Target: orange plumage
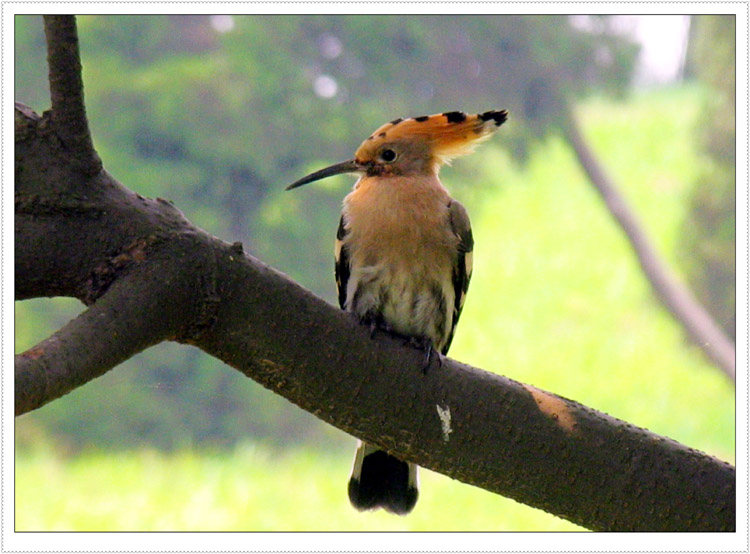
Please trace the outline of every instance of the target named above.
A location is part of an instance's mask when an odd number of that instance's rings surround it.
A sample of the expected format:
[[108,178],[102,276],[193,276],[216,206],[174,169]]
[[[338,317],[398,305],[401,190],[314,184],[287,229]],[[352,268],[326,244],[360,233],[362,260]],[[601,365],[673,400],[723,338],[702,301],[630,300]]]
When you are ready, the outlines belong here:
[[476,145],[489,137],[507,118],[507,111],[490,111],[479,114],[468,115],[461,112],[449,112],[413,118],[395,120],[380,127],[360,145],[355,154],[356,159],[363,162],[373,159],[379,147],[385,142],[420,141],[427,147],[433,162],[444,164],[456,157],[471,153]]

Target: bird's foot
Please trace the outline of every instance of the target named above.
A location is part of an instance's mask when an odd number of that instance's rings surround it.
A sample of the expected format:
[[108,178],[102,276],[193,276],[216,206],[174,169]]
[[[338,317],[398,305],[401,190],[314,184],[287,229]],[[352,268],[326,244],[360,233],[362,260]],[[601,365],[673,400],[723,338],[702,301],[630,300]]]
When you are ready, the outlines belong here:
[[373,339],[378,331],[391,335],[399,336],[388,323],[384,321],[380,315],[375,315],[367,313],[359,318],[361,323],[368,326],[370,331],[370,338]]
[[422,372],[425,375],[432,364],[433,357],[437,359],[438,367],[442,367],[442,355],[434,349],[432,340],[425,337],[418,337],[405,335],[398,332],[379,315],[367,313],[359,318],[361,323],[368,326],[370,330],[370,338],[373,339],[378,331],[382,332],[394,338],[402,340],[404,344],[422,350],[424,353]]
[[425,337],[408,337],[406,343],[414,347],[424,351],[424,358],[423,362],[422,373],[426,375],[428,370],[432,364],[433,357],[437,358],[438,367],[442,367],[442,357],[440,353],[434,349],[432,340]]

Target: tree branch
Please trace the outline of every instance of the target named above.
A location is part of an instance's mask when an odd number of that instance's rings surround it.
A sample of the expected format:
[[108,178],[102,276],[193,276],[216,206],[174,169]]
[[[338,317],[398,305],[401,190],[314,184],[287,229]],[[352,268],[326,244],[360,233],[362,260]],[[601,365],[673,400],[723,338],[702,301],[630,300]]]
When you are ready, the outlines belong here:
[[[163,250],[151,248],[147,240],[137,241],[131,249],[117,256],[122,272],[107,291],[92,306],[47,339],[16,357],[15,388],[15,409],[17,415],[36,409],[99,376],[148,347],[166,340],[171,340],[187,329],[189,322],[197,320],[201,296],[194,293],[201,290],[199,284],[193,281],[196,265],[204,272],[205,268],[197,255],[185,256],[185,251],[192,249],[194,241],[188,238],[174,238],[168,250],[177,262],[162,259]],[[180,260],[187,261],[192,265],[188,269],[181,267]]]
[[[735,529],[735,470],[731,465],[557,396],[448,359],[422,373],[423,354],[384,334],[371,340],[368,329],[266,265],[243,254],[241,245],[224,243],[191,225],[168,202],[141,198],[104,173],[93,176],[75,160],[67,159],[56,138],[36,115],[21,107],[16,109],[16,297],[27,298],[57,294],[76,296],[93,306],[43,343],[16,357],[16,413],[25,413],[106,372],[132,354],[165,338],[195,345],[332,425],[430,469],[545,510],[589,528],[607,530],[700,530],[727,531]],[[70,194],[84,187],[88,194]]]
[[47,39],[47,46],[52,113],[56,131],[72,156],[78,160],[84,173],[88,175],[94,175],[102,170],[102,163],[94,148],[86,116],[77,32],[75,16],[63,15],[44,15],[44,26]]
[[[220,283],[216,323],[194,344],[332,425],[428,468],[550,512],[588,528],[602,530],[728,530],[734,527],[734,468],[715,459],[571,401],[448,359],[432,367],[424,377],[420,372],[423,354],[385,336],[370,340],[368,331],[348,315],[325,303],[255,260],[244,258],[225,262],[234,255],[226,252],[219,263]],[[450,434],[444,428],[440,412],[449,414]]]
[[735,346],[687,288],[678,281],[663,262],[624,198],[604,170],[584,139],[572,114],[568,114],[565,128],[568,139],[574,149],[580,163],[592,183],[601,196],[609,210],[627,236],[641,266],[654,291],[666,307],[683,327],[691,339],[731,380],[735,381]]

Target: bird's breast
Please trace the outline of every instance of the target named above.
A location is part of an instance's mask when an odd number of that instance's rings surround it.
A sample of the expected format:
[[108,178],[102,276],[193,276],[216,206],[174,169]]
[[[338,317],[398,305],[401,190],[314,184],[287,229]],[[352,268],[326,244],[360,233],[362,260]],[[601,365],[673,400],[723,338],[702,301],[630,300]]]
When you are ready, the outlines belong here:
[[409,180],[405,178],[394,177],[389,179],[363,179],[344,201],[344,216],[347,233],[347,245],[352,265],[361,267],[386,265],[393,270],[410,273],[424,273],[443,272],[451,269],[458,242],[450,227],[448,205],[450,198],[447,192],[437,180]]
[[347,309],[361,315],[371,312],[379,313],[396,331],[409,335],[427,336],[438,346],[444,344],[451,321],[453,300],[452,273],[457,254],[458,239],[451,230],[448,208],[450,198],[442,185],[404,183],[394,179],[374,184],[362,183],[344,200],[344,216],[346,231],[345,244],[350,262],[351,275],[347,292]]

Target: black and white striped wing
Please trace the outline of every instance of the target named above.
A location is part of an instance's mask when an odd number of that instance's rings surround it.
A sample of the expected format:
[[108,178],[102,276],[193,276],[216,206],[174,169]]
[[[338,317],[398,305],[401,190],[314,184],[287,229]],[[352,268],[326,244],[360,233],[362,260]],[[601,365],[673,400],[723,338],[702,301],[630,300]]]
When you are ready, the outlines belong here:
[[452,323],[448,338],[442,350],[443,355],[447,354],[453,338],[455,331],[465,300],[472,272],[473,250],[474,244],[469,217],[464,207],[457,200],[451,200],[449,207],[450,223],[452,231],[459,239],[458,250],[453,269],[452,279],[455,295]]
[[338,292],[338,298],[341,309],[345,309],[347,288],[350,273],[349,258],[347,250],[344,244],[344,239],[346,235],[346,230],[344,221],[344,217],[342,214],[336,236],[335,247],[335,276]]

